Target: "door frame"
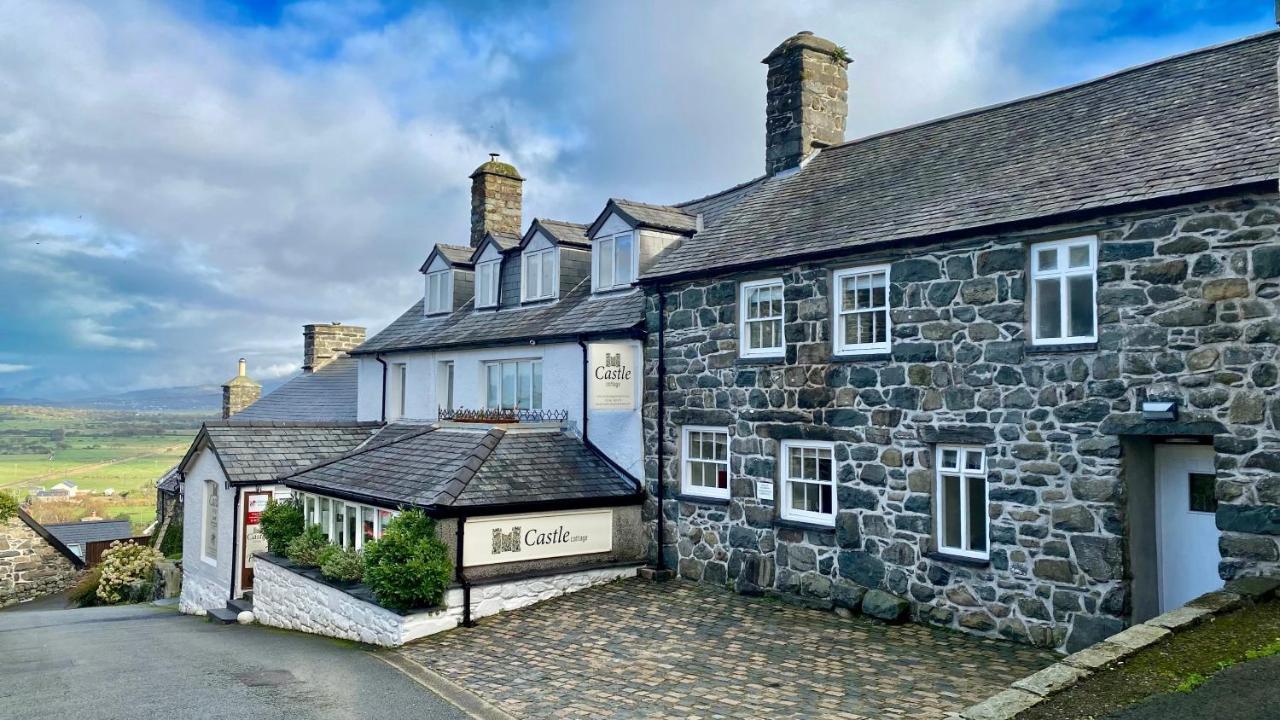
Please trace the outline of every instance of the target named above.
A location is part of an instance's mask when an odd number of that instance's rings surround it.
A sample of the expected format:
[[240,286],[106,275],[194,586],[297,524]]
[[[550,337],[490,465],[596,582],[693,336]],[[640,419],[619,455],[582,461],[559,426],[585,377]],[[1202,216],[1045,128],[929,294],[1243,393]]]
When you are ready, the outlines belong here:
[[[1165,495],[1162,457],[1168,458],[1167,452],[1172,449],[1174,453],[1188,449],[1208,449],[1213,471],[1216,476],[1216,451],[1211,443],[1199,442],[1164,442],[1154,444],[1152,460],[1153,464],[1152,468],[1154,508],[1153,506],[1157,556],[1156,565],[1156,592],[1158,609],[1162,613],[1172,609],[1166,607],[1166,574],[1164,568],[1165,553],[1164,538],[1165,521],[1163,509]],[[1215,550],[1217,546],[1217,540],[1221,535],[1220,530],[1215,536]]]
[[271,490],[244,491],[241,496],[242,508],[238,515],[238,519],[240,523],[240,547],[239,590],[237,597],[253,590],[253,568],[249,563],[251,558],[247,540],[251,502],[252,497],[265,495],[269,501],[275,495]]

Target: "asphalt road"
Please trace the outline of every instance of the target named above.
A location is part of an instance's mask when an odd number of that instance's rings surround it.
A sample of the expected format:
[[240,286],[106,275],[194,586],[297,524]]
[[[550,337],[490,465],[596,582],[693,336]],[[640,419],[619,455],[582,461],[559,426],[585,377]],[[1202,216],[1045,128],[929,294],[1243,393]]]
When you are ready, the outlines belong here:
[[1106,720],[1274,720],[1280,715],[1280,655],[1231,666],[1215,674],[1204,684],[1189,693],[1171,693],[1154,697],[1134,706],[1107,716]]
[[201,618],[179,615],[175,609],[138,605],[124,607],[0,612],[0,719],[29,720],[135,720],[306,719],[451,720],[467,718],[460,711],[355,644],[255,626],[213,625]]

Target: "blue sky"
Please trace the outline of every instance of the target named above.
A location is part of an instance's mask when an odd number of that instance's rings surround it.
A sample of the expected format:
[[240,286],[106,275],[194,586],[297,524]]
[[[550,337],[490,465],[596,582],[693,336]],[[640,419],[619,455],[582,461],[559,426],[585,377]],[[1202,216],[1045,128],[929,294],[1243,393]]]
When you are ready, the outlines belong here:
[[156,387],[221,383],[243,355],[258,379],[282,378],[298,370],[302,324],[335,320],[381,328],[413,302],[421,288],[416,269],[434,242],[466,242],[468,173],[492,151],[500,152],[526,175],[525,220],[537,216],[590,221],[610,195],[667,203],[705,194],[760,174],[763,158],[764,55],[789,34],[806,28],[846,46],[851,56],[849,138],[1062,86],[1146,61],[1274,28],[1272,2],[1053,2],[1049,0],[972,0],[764,2],[270,2],[0,1],[0,370],[0,397],[67,399]]

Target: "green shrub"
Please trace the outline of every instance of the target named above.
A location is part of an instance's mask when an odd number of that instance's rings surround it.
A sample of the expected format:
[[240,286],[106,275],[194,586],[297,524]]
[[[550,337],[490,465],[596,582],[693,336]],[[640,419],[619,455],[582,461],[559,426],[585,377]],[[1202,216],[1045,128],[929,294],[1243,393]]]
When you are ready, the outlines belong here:
[[97,594],[101,576],[101,566],[96,566],[86,571],[70,592],[68,598],[71,603],[77,607],[89,607],[98,605],[100,601]]
[[319,565],[322,576],[331,580],[346,582],[357,582],[362,579],[364,572],[364,559],[361,552],[353,548],[344,549],[334,544],[321,551],[319,559]]
[[97,597],[103,604],[117,604],[150,600],[155,563],[163,558],[158,551],[148,546],[116,541],[103,554],[100,566],[100,578],[97,590]]
[[272,497],[260,517],[261,529],[266,540],[269,552],[279,555],[285,553],[291,542],[304,532],[304,521],[303,510],[297,500],[278,502]]
[[0,523],[6,522],[17,514],[19,508],[19,504],[16,498],[7,492],[0,491]]
[[452,565],[447,547],[437,538],[435,522],[420,511],[408,511],[399,515],[384,528],[381,539],[366,544],[364,553],[365,567],[364,579],[381,605],[399,611],[439,604],[452,575]]
[[165,534],[160,543],[159,550],[166,558],[175,559],[181,559],[183,551],[183,526],[181,521],[176,519],[170,521]]
[[300,565],[313,567],[319,565],[321,553],[329,546],[328,538],[319,525],[310,525],[288,545],[285,554],[288,559]]

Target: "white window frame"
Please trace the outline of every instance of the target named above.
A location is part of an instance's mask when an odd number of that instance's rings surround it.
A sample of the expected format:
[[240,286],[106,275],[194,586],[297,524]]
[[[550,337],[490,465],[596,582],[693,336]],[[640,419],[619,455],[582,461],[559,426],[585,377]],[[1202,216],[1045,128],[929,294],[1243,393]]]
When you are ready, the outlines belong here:
[[454,396],[455,364],[453,360],[437,362],[436,392],[435,403],[437,407],[450,411],[454,409]]
[[453,304],[452,294],[451,270],[446,269],[426,273],[425,288],[424,312],[428,315],[444,314],[450,312]]
[[[890,293],[891,285],[889,264],[844,268],[833,272],[831,289],[833,300],[832,325],[833,353],[839,355],[862,355],[887,353],[891,351],[892,339],[892,331]],[[846,278],[867,276],[882,272],[884,279],[884,308],[844,308],[842,285]],[[885,326],[884,341],[867,343],[848,342],[845,336],[844,316],[855,313],[880,311],[879,319]]]
[[[530,365],[530,407],[522,407],[521,410],[542,410],[545,399],[542,389],[544,377],[543,370],[543,363],[541,358],[519,358],[489,361],[483,363],[482,385],[484,389],[484,407],[488,409],[511,410],[516,406],[506,407],[502,400],[505,395],[505,379],[506,375],[503,369],[503,365],[516,365],[515,374],[516,384],[515,396],[518,403],[519,391],[520,365]],[[498,401],[496,405],[491,403],[489,395],[489,377],[492,367],[497,367],[499,376]]]
[[[785,298],[781,295],[784,291],[784,284],[782,278],[769,278],[771,279],[741,282],[739,288],[739,355],[745,358],[780,357],[785,356],[786,343],[785,338]],[[751,304],[748,299],[752,291],[766,289],[775,287],[779,290],[781,311],[778,315],[755,318],[748,317]],[[749,323],[776,322],[778,328],[777,345],[759,348],[750,347]]]
[[407,398],[408,363],[392,363],[389,369],[388,406],[387,421],[394,421],[405,417]]
[[[304,509],[305,526],[317,525],[322,528],[330,542],[337,543],[338,537],[335,507],[342,506],[345,521],[348,511],[355,507],[356,531],[354,538],[348,538],[348,542],[353,542],[356,549],[364,549],[366,541],[364,537],[364,519],[366,511],[372,511],[374,523],[373,540],[381,539],[386,522],[399,515],[398,511],[372,505],[351,503],[326,496],[311,494],[298,494]],[[320,503],[328,503],[330,508],[328,527],[320,523]]]
[[[729,500],[731,491],[730,452],[730,441],[728,429],[724,427],[702,426],[683,426],[681,430],[681,492],[686,495]],[[723,460],[692,457],[690,440],[693,433],[703,433],[723,436],[725,448],[725,456]],[[725,477],[725,488],[696,485],[691,482],[691,462],[700,462],[723,466]]]
[[[593,239],[592,266],[593,287],[595,292],[604,292],[631,287],[638,277],[639,252],[638,231],[633,229],[619,232]],[[620,282],[616,275],[616,245],[625,236],[631,245],[628,260],[628,277]],[[602,274],[606,259],[609,272],[609,283],[603,282]]]
[[[985,447],[973,445],[939,444],[935,450],[935,498],[934,507],[937,548],[941,554],[979,560],[987,560],[990,556],[990,539],[989,489],[987,479],[987,455]],[[944,475],[959,477],[960,529],[961,547],[950,546],[946,543],[944,523],[946,512],[944,490]],[[980,480],[984,494],[983,513],[979,520],[984,526],[985,549],[975,550],[969,547],[972,540],[970,530],[974,518],[970,517],[969,506],[969,487],[971,478]],[[975,454],[981,457],[981,469],[967,469],[965,457]],[[943,459],[947,451],[956,451],[956,465],[945,465]]]
[[[219,491],[218,484],[212,480],[205,480],[203,484],[204,494],[202,506],[201,543],[200,553],[202,561],[216,567],[217,563],[219,535],[218,529],[219,515]],[[210,543],[212,539],[212,552],[210,552]]]
[[[558,265],[558,247],[551,247],[542,250],[522,252],[522,278],[521,289],[523,301],[536,301],[558,298],[558,282],[559,278]],[[533,294],[529,268],[531,263],[536,257],[539,262],[539,271],[538,275],[540,294]],[[542,288],[542,265],[550,261],[552,269],[549,288]]]
[[[834,527],[836,516],[839,510],[836,477],[835,443],[831,442],[817,441],[786,440],[781,443],[780,473],[781,497],[777,500],[781,519]],[[790,465],[790,452],[792,448],[821,450],[831,453],[831,477],[825,482],[800,479],[793,480]],[[793,482],[802,482],[806,484],[827,484],[830,488],[832,510],[830,514],[795,509],[791,508],[791,486]]]
[[[1083,236],[1073,238],[1029,244],[1030,262],[1029,299],[1031,310],[1030,333],[1033,345],[1058,345],[1096,342],[1098,337],[1097,278],[1098,244],[1096,236]],[[1070,330],[1069,282],[1071,278],[1085,276],[1091,279],[1092,332],[1086,335],[1066,335]],[[1039,337],[1039,279],[1057,279],[1058,284],[1061,337],[1043,338]],[[1070,247],[1087,245],[1089,249],[1089,265],[1076,268],[1067,267]],[[1040,250],[1055,249],[1057,253],[1057,266],[1053,269],[1041,269],[1040,264]]]
[[499,303],[499,290],[501,259],[477,262],[475,277],[475,305],[476,309],[496,307]]

